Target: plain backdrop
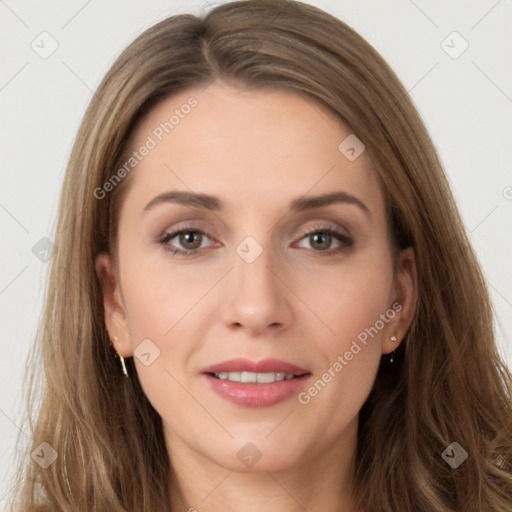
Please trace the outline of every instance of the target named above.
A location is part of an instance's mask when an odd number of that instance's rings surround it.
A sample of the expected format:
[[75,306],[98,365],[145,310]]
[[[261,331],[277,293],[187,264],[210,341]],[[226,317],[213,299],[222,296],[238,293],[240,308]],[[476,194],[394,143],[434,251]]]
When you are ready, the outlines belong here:
[[[20,423],[22,370],[41,313],[44,287],[48,265],[38,257],[42,237],[53,238],[59,192],[70,151],[80,121],[93,92],[118,54],[141,32],[166,16],[186,12],[199,14],[222,2],[193,1],[77,0],[56,1],[0,0],[0,102],[1,110],[0,135],[1,175],[0,198],[1,253],[0,284],[1,331],[0,358],[0,510],[6,510],[7,476],[11,474],[15,435],[27,429]],[[345,21],[376,47],[397,73],[414,100],[439,151],[465,223],[484,270],[495,308],[499,350],[512,368],[512,175],[512,2],[508,0],[454,1],[413,0],[380,1],[374,0],[308,1]]]

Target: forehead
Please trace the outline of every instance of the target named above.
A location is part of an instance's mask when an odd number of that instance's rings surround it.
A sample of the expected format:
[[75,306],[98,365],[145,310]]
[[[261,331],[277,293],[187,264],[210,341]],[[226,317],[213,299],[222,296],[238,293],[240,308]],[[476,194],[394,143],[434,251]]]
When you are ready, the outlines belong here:
[[316,102],[299,94],[278,89],[243,90],[215,83],[204,89],[191,89],[167,98],[150,112],[136,130],[131,144],[133,152],[148,147],[133,172],[127,198],[140,203],[163,191],[180,189],[220,196],[228,207],[247,208],[260,208],[309,194],[315,195],[340,189],[358,196],[364,195],[377,209],[383,207],[380,189],[364,152],[355,161],[350,161],[339,149],[340,145],[352,132],[333,114]]

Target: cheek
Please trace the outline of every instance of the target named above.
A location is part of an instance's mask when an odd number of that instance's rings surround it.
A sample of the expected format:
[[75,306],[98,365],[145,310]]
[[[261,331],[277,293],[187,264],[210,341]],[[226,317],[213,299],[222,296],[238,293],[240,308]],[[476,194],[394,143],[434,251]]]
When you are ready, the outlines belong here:
[[[139,380],[146,396],[153,406],[163,418],[172,418],[176,411],[186,414],[186,404],[190,405],[190,397],[183,387],[187,387],[187,369],[190,359],[200,348],[199,344],[204,337],[200,332],[201,328],[193,327],[199,325],[193,319],[202,313],[197,300],[209,289],[200,279],[180,276],[180,273],[149,265],[133,258],[131,262],[126,263],[122,278],[128,329],[134,351],[133,359]],[[149,361],[144,359],[144,353],[149,353]]]
[[[162,253],[156,258],[150,256],[128,240],[123,248],[124,252],[120,272],[128,329],[134,351],[134,361],[141,384],[148,398],[161,414],[169,407],[189,403],[189,398],[177,382],[187,384],[190,359],[199,352],[206,337],[207,326],[204,321],[208,308],[217,303],[219,297],[210,293],[221,274],[193,264],[172,265]],[[146,365],[143,358],[138,357],[143,346],[145,352],[151,352],[151,363]]]
[[[354,259],[353,264],[339,267],[335,270],[315,272],[315,278],[304,275],[297,282],[297,288],[303,297],[307,297],[307,305],[318,315],[317,328],[324,334],[315,336],[320,369],[313,387],[306,391],[303,402],[315,401],[313,408],[320,407],[332,410],[333,417],[342,422],[346,415],[356,414],[366,399],[372,387],[382,355],[381,345],[388,323],[382,320],[382,314],[388,322],[395,316],[391,309],[393,294],[393,276],[391,256],[385,251],[368,251],[367,255]],[[339,409],[339,404],[343,404],[343,408]]]
[[371,391],[378,369],[382,355],[381,344],[387,324],[380,318],[391,310],[392,290],[392,267],[375,259],[373,264],[356,269],[339,276],[335,283],[320,279],[310,286],[311,309],[321,312],[319,316],[326,327],[320,326],[326,333],[322,336],[317,336],[316,350],[319,355],[318,359],[319,367],[314,379],[310,384],[298,397],[302,413],[311,417],[328,417],[329,421],[323,433],[323,440],[327,443],[335,438],[344,427],[354,420]]
[[374,325],[391,306],[393,295],[393,276],[391,256],[385,251],[369,250],[337,266],[325,267],[318,266],[314,272],[301,272],[297,273],[294,283],[296,293],[317,317],[319,325],[325,332],[324,338],[332,348],[343,348],[344,344],[357,337],[362,331]]
[[132,252],[130,256],[125,259],[125,265],[121,275],[121,280],[123,284],[123,294],[130,331],[134,344],[140,338],[154,338],[156,343],[160,344],[171,338],[174,327],[183,319],[197,315],[196,307],[202,298],[215,283],[218,278],[210,272],[205,272],[193,265],[172,265],[161,257],[157,263],[153,262],[142,254],[139,258],[136,252]]

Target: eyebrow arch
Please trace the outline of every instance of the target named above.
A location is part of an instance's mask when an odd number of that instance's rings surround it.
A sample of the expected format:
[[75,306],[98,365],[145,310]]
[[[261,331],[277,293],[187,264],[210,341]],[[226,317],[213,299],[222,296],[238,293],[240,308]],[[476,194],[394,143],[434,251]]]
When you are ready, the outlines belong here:
[[158,195],[151,200],[144,208],[143,213],[162,203],[177,203],[179,204],[212,210],[222,210],[221,201],[216,197],[206,194],[181,191],[170,191]]
[[[216,211],[222,210],[222,204],[219,198],[206,194],[183,191],[170,191],[158,195],[151,200],[143,209],[143,213],[154,208],[157,205],[165,203],[174,203]],[[291,202],[289,207],[292,212],[300,212],[325,206],[337,203],[345,203],[355,205],[362,209],[368,216],[371,216],[371,212],[367,206],[358,198],[344,191],[338,191],[331,193],[309,197],[304,197],[296,199]]]
[[294,212],[301,212],[306,210],[318,208],[337,203],[345,203],[357,206],[363,210],[367,216],[371,216],[371,211],[360,199],[344,191],[339,191],[335,192],[316,196],[300,198],[292,201],[289,208]]

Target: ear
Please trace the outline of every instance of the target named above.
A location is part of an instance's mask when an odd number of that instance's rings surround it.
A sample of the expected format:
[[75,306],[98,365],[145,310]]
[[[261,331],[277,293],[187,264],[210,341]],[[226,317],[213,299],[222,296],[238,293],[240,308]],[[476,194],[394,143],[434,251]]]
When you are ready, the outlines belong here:
[[127,323],[126,314],[118,279],[114,270],[111,256],[106,253],[102,253],[96,258],[95,265],[96,273],[100,282],[103,299],[105,323],[109,336],[117,352],[125,358],[133,356],[133,351]]
[[[417,273],[415,255],[413,248],[408,248],[400,252],[394,283],[394,294],[395,298],[391,307],[395,312],[395,316],[386,327],[385,333],[385,337],[382,344],[382,353],[389,353],[396,349],[402,341],[406,334],[412,322],[416,308],[417,300]],[[396,337],[396,341],[390,340],[391,336]]]

